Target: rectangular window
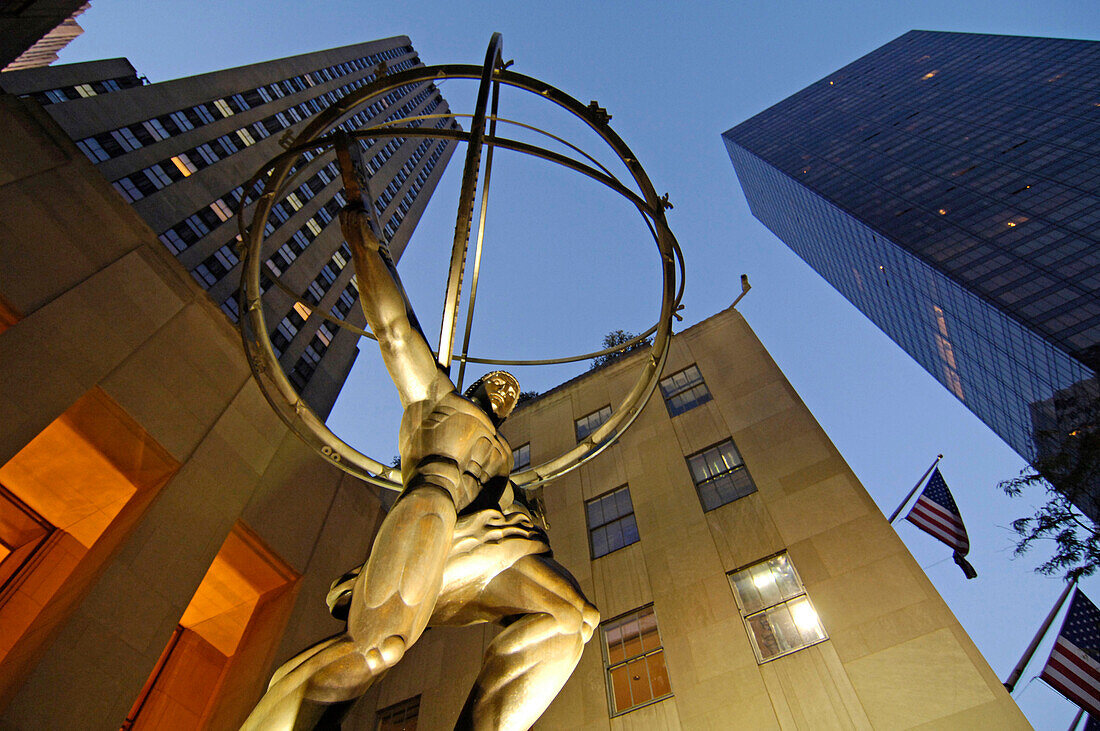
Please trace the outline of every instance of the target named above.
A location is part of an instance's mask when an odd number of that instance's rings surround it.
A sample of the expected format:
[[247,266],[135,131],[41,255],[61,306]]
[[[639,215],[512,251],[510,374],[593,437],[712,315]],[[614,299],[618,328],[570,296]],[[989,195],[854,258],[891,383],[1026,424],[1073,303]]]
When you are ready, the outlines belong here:
[[526,468],[530,466],[530,442],[512,450],[513,460],[513,469],[517,470]]
[[605,623],[601,627],[602,644],[611,712],[614,716],[663,699],[672,695],[663,656],[663,651],[653,607],[649,606]]
[[782,553],[729,574],[730,581],[759,662],[763,663],[825,640],[827,636],[794,567],[786,553]]
[[692,366],[661,380],[659,384],[670,418],[711,400],[711,395],[696,365]]
[[377,718],[376,731],[416,731],[419,706],[421,695],[411,698],[378,711]]
[[611,416],[611,407],[609,405],[576,420],[575,425],[576,438],[579,443],[606,421]]
[[756,488],[739,453],[732,440],[728,440],[687,458],[688,464],[700,498],[704,511],[709,511],[755,492]]
[[586,503],[586,514],[590,540],[591,557],[596,559],[639,541],[639,534],[628,487],[624,486]]

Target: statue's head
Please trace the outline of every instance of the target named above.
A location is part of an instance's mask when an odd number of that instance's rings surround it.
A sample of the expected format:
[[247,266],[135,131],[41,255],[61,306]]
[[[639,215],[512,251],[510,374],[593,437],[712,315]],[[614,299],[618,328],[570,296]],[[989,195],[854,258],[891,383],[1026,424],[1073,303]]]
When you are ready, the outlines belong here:
[[467,389],[465,396],[479,405],[498,424],[504,420],[512,411],[519,399],[520,391],[518,380],[511,374],[505,371],[493,371],[480,378]]

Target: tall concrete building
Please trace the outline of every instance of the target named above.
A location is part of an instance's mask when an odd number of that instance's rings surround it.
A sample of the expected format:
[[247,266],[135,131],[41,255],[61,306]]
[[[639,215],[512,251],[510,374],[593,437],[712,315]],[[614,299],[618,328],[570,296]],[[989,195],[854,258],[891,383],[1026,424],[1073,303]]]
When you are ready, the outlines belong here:
[[[240,272],[238,222],[232,215],[243,201],[247,211],[263,187],[248,181],[261,165],[283,151],[279,144],[293,136],[311,116],[379,75],[421,65],[407,37],[396,37],[154,84],[143,83],[125,58],[1,73],[0,86],[7,93],[35,98],[146,223],[232,321],[237,321]],[[344,202],[334,156],[306,154],[299,168],[300,185],[274,206],[268,225],[266,316],[275,326],[270,335],[287,375],[322,419],[329,413],[357,353],[356,336],[325,321],[322,312],[363,327],[348,250],[335,219]],[[385,138],[364,146],[376,209],[395,256],[399,258],[455,146],[446,140]],[[401,88],[346,116],[339,124],[349,130],[407,116],[447,114],[448,106],[434,85],[427,83]],[[454,124],[449,118],[432,118],[419,123],[439,126]],[[310,304],[295,303],[287,289]]]
[[1100,363],[1100,120],[1097,116],[1100,42],[939,32],[911,31],[722,134],[752,213],[1026,459],[1037,456],[1035,429],[1067,421],[1059,411],[1067,394],[1095,392],[1095,375]]
[[87,0],[22,0],[4,4],[0,9],[0,70],[11,70],[49,65],[57,60],[57,53],[84,31],[75,20],[91,5]]
[[[554,556],[573,573],[603,619],[571,679],[536,727],[540,729],[1030,728],[1017,707],[886,520],[741,316],[730,308],[676,335],[658,392],[620,441],[593,461],[542,489]],[[417,728],[426,731],[452,728],[495,631],[493,627],[432,628],[364,699],[346,728]],[[634,354],[576,378],[519,407],[503,426],[519,465],[541,463],[570,448],[605,419],[633,385],[644,354]]]
[[[300,442],[273,413],[252,378],[233,319],[235,225],[224,220],[250,174],[278,151],[279,124],[293,132],[302,119],[383,69],[418,63],[405,37],[160,84],[143,85],[124,59],[2,74],[0,101],[0,638],[0,727],[13,729],[236,728],[254,704],[276,664],[342,628],[322,603],[330,581],[366,556],[382,513],[373,488],[345,475]],[[356,313],[354,291],[336,226],[328,223],[340,186],[327,159],[313,158],[300,165],[303,186],[286,197],[272,217],[270,273],[315,305],[292,311],[291,300],[272,287],[265,304],[281,317],[295,311],[306,321],[279,346],[290,369],[312,348],[322,363],[303,386],[315,405],[333,397],[355,350],[353,339],[328,333],[324,357],[312,342],[326,331],[319,312]],[[411,139],[368,147],[379,212],[396,249],[401,249],[452,149]],[[379,99],[347,120],[354,125],[394,115],[447,111],[434,88],[428,85]]]

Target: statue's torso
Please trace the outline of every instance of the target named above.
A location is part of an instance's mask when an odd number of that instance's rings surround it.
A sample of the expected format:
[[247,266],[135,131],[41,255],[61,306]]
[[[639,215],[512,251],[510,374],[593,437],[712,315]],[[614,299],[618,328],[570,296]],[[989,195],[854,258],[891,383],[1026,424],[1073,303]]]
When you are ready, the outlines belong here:
[[510,444],[499,433],[487,414],[474,403],[451,391],[437,402],[425,401],[410,404],[403,415],[399,436],[399,448],[403,465],[414,466],[433,456],[455,461],[462,475],[461,495],[458,502],[470,503],[488,481],[495,477],[507,477],[513,467]]

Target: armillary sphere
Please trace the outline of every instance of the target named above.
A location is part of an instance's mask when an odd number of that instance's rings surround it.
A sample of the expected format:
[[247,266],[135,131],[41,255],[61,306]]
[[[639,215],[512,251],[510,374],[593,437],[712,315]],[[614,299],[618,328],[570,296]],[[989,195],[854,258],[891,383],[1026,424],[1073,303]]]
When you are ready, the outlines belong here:
[[[437,359],[440,366],[449,371],[452,360],[460,362],[456,387],[461,391],[466,362],[494,365],[545,365],[579,361],[623,351],[652,335],[653,341],[636,381],[610,418],[575,447],[553,459],[511,475],[513,482],[529,490],[571,471],[612,445],[631,425],[654,392],[669,349],[673,319],[683,293],[683,258],[664,216],[666,200],[660,199],[634,154],[608,125],[610,117],[596,102],[586,105],[545,82],[507,70],[501,54],[501,34],[493,34],[483,66],[451,64],[414,68],[390,74],[380,67],[371,81],[320,112],[296,137],[283,143],[286,150],[263,167],[245,187],[262,179],[264,188],[248,222],[239,210],[240,229],[245,251],[241,293],[243,343],[254,375],[270,405],[297,435],[335,465],[362,480],[385,489],[401,490],[400,471],[357,451],[333,433],[302,399],[283,371],[273,350],[261,298],[261,270],[265,229],[272,206],[296,184],[297,166],[303,153],[321,154],[334,149],[342,165],[348,164],[347,142],[388,138],[441,138],[466,142],[466,152]],[[537,360],[512,360],[468,355],[493,153],[498,148],[523,153],[570,168],[618,192],[638,210],[654,238],[662,270],[660,319],[641,335],[618,346],[575,356]],[[405,117],[345,133],[338,123],[375,98],[407,85],[453,79],[475,79],[481,81],[473,115],[448,113]],[[500,87],[504,85],[535,94],[573,114],[603,139],[626,167],[637,189],[630,189],[598,161],[577,147],[543,130],[497,116]],[[460,353],[454,349],[462,284],[479,178],[482,191],[465,334]],[[498,123],[515,125],[545,135],[577,153],[580,159],[496,134]],[[427,119],[468,117],[471,130],[418,126]],[[314,313],[368,338],[371,334],[319,311]],[[299,296],[277,280],[272,283],[300,302]]]

